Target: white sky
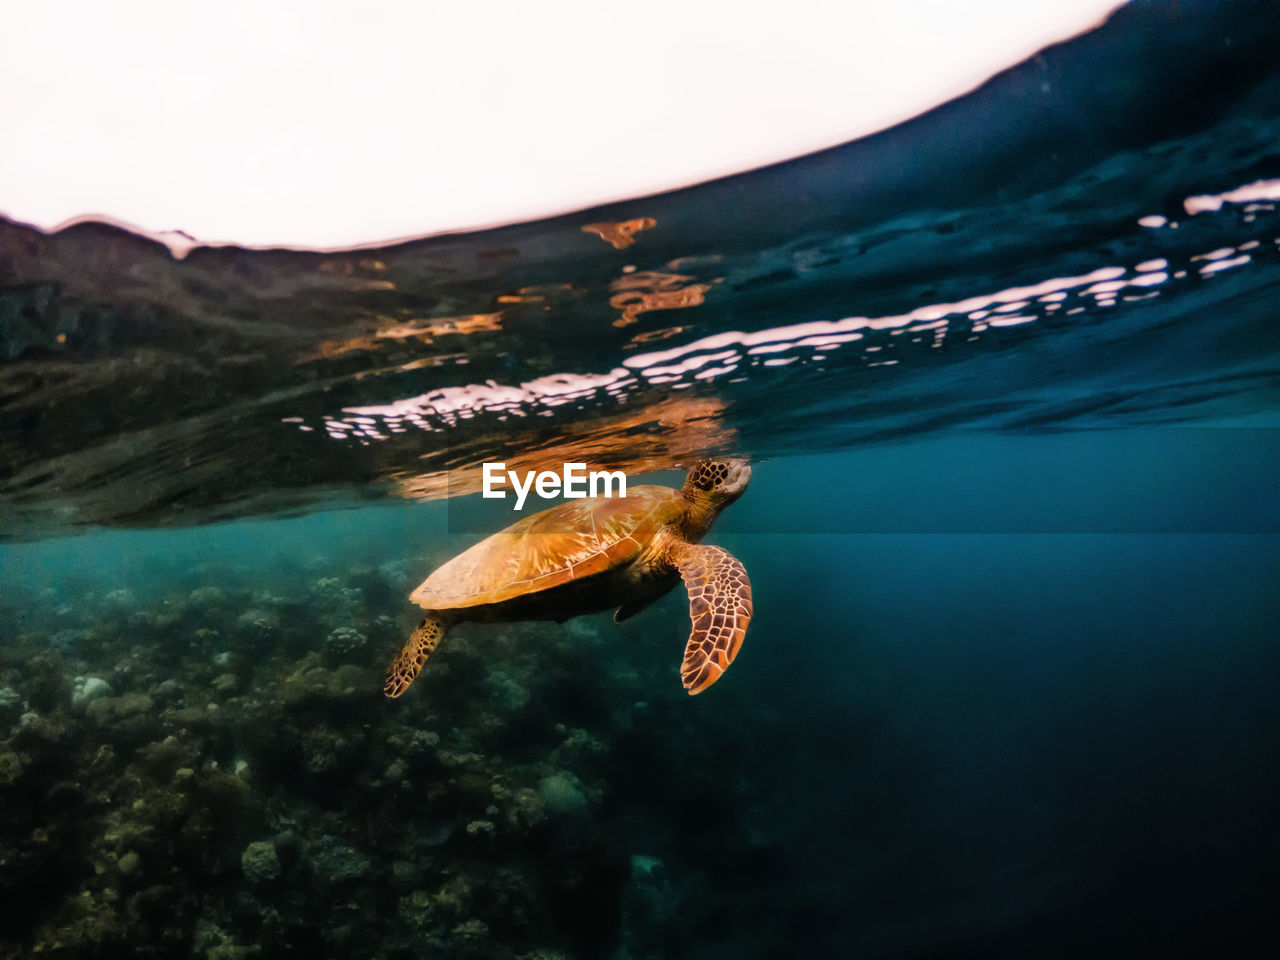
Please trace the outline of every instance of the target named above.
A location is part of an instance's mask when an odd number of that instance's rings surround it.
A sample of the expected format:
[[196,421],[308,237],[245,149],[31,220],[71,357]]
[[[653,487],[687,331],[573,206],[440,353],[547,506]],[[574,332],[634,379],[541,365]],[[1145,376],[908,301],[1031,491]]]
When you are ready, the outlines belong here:
[[153,232],[181,229],[205,241],[334,247],[526,219],[708,179],[828,146],[883,128],[954,97],[1045,45],[1094,26],[1119,0],[679,0],[413,0],[406,2],[112,0],[8,3],[0,18],[5,50],[0,59],[0,213],[47,228],[81,215],[101,215]]

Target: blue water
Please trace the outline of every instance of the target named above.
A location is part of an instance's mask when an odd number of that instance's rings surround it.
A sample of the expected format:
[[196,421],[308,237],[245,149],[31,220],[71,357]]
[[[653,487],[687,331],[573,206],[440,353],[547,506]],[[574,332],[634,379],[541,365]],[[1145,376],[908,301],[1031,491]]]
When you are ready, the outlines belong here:
[[[960,100],[881,135],[763,171],[550,221],[347,254],[197,249],[179,262],[157,245],[103,226],[46,235],[0,222],[0,861],[0,894],[18,908],[0,920],[0,954],[171,956],[313,955],[531,957],[886,957],[1270,956],[1275,952],[1280,645],[1280,180],[1278,11],[1263,5],[1129,5],[1097,32],[1046,52]],[[756,611],[740,656],[714,688],[690,700],[678,685],[688,603],[679,589],[622,626],[601,615],[564,624],[470,625],[451,632],[404,699],[380,699],[381,672],[415,620],[406,594],[439,563],[514,518],[509,505],[476,496],[485,459],[544,469],[572,459],[627,470],[632,482],[680,483],[681,465],[706,452],[751,456],[753,484],[709,534],[750,572]],[[582,225],[654,219],[617,250]],[[103,707],[71,704],[86,675],[111,685]]]
[[[531,669],[552,676],[581,655],[588,670],[609,669],[608,643],[643,644],[630,660],[639,675],[628,693],[653,700],[651,725],[622,729],[606,717],[628,702],[584,707],[572,687],[542,707],[559,720],[580,723],[612,745],[610,797],[594,815],[623,853],[660,859],[666,903],[626,913],[626,938],[638,955],[765,956],[801,939],[820,956],[1045,955],[1250,952],[1265,939],[1272,902],[1280,715],[1273,683],[1280,670],[1280,588],[1274,520],[1268,532],[756,533],[750,523],[807,525],[811,502],[787,500],[787,488],[804,488],[829,458],[763,463],[747,496],[724,517],[727,532],[710,538],[738,555],[751,573],[757,612],[741,656],[717,687],[695,700],[679,699],[676,669],[684,631],[684,598],[674,593],[629,625],[615,628],[603,614],[587,622],[605,638],[605,651],[534,650]],[[317,514],[297,520],[240,523],[166,533],[117,533],[9,547],[3,556],[6,597],[30,597],[49,587],[71,606],[119,587],[157,604],[175,588],[248,576],[283,594],[300,594],[299,563],[321,574],[465,545],[474,535],[448,533],[448,507],[438,504]],[[1184,501],[1181,473],[1146,478],[1132,502],[1205,509]],[[1009,490],[981,513],[994,526],[1033,511],[1043,490]],[[944,474],[963,467],[966,445],[937,443],[900,451],[903,468],[925,455]],[[1069,457],[1086,439],[1074,435],[1033,442],[1041,458]],[[855,524],[865,499],[835,497],[827,505],[833,525]],[[493,627],[473,629],[476,646],[494,642]],[[372,702],[363,722],[377,722],[389,707]],[[872,462],[885,471],[894,458],[883,450]],[[856,477],[858,456],[836,461]],[[474,696],[495,696],[478,676]]]

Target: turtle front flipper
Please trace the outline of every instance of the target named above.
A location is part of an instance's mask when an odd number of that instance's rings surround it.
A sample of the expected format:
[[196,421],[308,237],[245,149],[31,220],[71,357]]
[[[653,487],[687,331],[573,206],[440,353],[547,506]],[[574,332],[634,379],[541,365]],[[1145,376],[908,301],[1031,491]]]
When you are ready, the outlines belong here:
[[744,566],[726,550],[712,545],[685,545],[673,552],[672,561],[679,571],[689,594],[692,630],[686,646],[681,671],[683,685],[691,695],[696,695],[718,680],[737,655],[753,612],[750,582]]
[[437,616],[433,614],[426,617],[414,631],[391,665],[384,686],[384,694],[389,698],[397,698],[405,692],[419,673],[428,658],[437,646],[445,631],[445,622]]

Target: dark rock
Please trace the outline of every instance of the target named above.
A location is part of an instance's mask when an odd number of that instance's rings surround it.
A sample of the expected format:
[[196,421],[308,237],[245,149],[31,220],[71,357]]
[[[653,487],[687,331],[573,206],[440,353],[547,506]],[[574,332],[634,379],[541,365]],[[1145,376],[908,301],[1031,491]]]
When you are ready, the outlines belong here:
[[338,885],[346,882],[363,878],[371,871],[368,859],[345,845],[336,836],[326,835],[320,838],[312,857],[313,871],[318,880],[328,885]]
[[12,751],[0,748],[0,788],[10,787],[14,785],[21,779],[23,772],[23,766],[17,754]]
[[245,877],[249,884],[257,886],[279,879],[282,872],[281,863],[274,843],[267,841],[256,841],[249,844],[244,850],[241,856],[241,864]]

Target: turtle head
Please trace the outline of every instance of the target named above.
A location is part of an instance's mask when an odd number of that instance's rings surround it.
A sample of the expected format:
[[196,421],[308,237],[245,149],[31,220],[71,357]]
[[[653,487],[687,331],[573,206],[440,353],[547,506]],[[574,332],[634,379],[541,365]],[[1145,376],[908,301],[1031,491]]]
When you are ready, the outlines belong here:
[[750,462],[742,459],[717,458],[699,460],[693,464],[684,483],[683,492],[689,501],[710,503],[717,512],[740,497],[747,487],[751,476]]

